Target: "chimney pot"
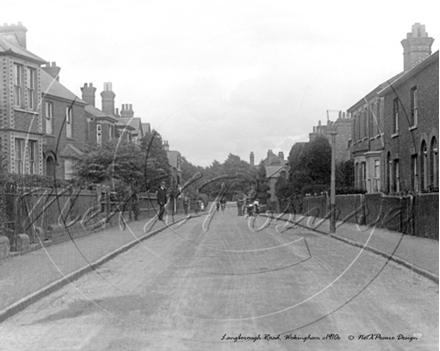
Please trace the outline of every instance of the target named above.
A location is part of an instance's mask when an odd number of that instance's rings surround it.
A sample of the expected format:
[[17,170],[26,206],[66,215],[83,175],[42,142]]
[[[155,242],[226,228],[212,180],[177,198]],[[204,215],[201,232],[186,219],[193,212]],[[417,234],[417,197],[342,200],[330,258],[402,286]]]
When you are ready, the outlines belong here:
[[56,66],[56,63],[54,62],[53,61],[51,65],[50,62],[46,62],[44,67],[41,68],[45,71],[52,77],[58,81],[59,81],[59,75],[61,68]]
[[105,82],[104,85],[104,91],[101,92],[102,102],[102,111],[109,114],[114,115],[115,111],[114,100],[116,95],[112,90],[112,83],[110,82]]
[[420,63],[431,55],[431,47],[434,40],[433,38],[429,37],[426,31],[425,25],[420,25],[420,23],[415,23],[412,27],[412,31],[409,33],[407,33],[407,37],[401,41],[401,43],[404,49],[404,70],[407,71]]
[[95,94],[96,88],[94,88],[92,83],[87,84],[86,82],[84,85],[85,86],[81,88],[82,94],[82,99],[90,105],[95,106]]

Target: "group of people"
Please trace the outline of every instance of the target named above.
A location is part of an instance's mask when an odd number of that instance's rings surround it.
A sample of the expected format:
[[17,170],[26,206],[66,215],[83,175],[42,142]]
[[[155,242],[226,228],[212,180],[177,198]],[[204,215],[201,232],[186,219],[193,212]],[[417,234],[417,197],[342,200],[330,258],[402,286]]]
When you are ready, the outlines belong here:
[[221,211],[224,211],[226,207],[226,198],[222,198],[220,201],[216,201],[216,209],[218,212],[221,208]]
[[[257,215],[260,211],[260,204],[258,200],[254,199],[250,196],[244,197],[238,197],[236,202],[238,214],[238,216],[250,216]],[[166,211],[166,206],[168,201],[167,192],[165,187],[166,183],[162,182],[157,192],[157,202],[159,206],[158,219],[163,222],[163,217]],[[224,196],[220,201],[216,201],[216,211],[224,211],[226,207],[226,199]],[[189,197],[185,196],[183,198],[183,207],[185,215],[187,215],[189,211],[191,202]],[[204,207],[203,203],[200,199],[196,199],[195,203],[193,204],[195,213],[198,213],[199,211],[203,211]]]
[[[167,211],[167,204],[174,207],[174,201],[170,201],[172,197],[167,195],[166,182],[161,182],[160,186],[156,193],[157,197],[157,203],[159,207],[158,218],[162,222],[164,216]],[[191,199],[187,196],[183,196],[182,202],[183,206],[184,214],[186,215],[189,213],[191,205]],[[196,199],[193,205],[195,213],[197,213],[204,210],[204,204],[200,199]],[[169,209],[172,214],[174,209]],[[173,199],[174,200],[174,196]]]
[[238,216],[242,216],[246,215],[251,216],[255,214],[256,215],[259,213],[260,209],[260,205],[258,200],[256,199],[253,200],[249,197],[245,198],[238,198],[236,204],[237,206]]

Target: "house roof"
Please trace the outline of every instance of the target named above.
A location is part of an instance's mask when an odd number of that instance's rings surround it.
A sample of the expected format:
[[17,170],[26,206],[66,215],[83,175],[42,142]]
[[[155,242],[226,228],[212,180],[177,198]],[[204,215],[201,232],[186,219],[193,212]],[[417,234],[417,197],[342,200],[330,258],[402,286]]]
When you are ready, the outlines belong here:
[[136,128],[130,125],[131,124],[126,124],[118,119],[118,122],[116,123],[116,127],[120,129],[123,129],[128,131],[132,131],[136,129]]
[[44,95],[49,95],[55,97],[61,98],[67,100],[74,101],[82,104],[86,104],[86,103],[65,87],[57,80],[52,77],[52,76],[42,69],[40,77],[41,77],[41,88]]
[[149,133],[151,132],[151,128],[150,123],[142,123],[143,134],[144,136]]
[[366,101],[368,101],[379,93],[380,91],[394,82],[400,77],[405,74],[405,71],[403,71],[377,86],[376,88],[371,91],[357,102],[354,105],[347,109],[347,111],[352,111],[365,104]]
[[283,171],[285,168],[284,164],[283,166],[265,166],[266,172],[266,177],[269,178],[275,178],[279,176],[281,171]]
[[110,120],[108,121],[116,123],[118,122],[118,118],[104,112],[100,110],[92,105],[88,105],[86,106],[85,107],[85,111],[92,116],[98,119],[98,120],[101,119]]
[[0,55],[9,55],[21,57],[37,63],[42,64],[46,62],[45,60],[38,56],[25,49],[19,45],[16,44],[7,39],[5,35],[3,34],[4,35],[0,35]]
[[122,118],[118,118],[118,119],[122,124],[127,125],[131,127],[139,133],[140,133],[142,137],[143,133],[141,118],[137,117],[132,117],[124,118],[126,117]]
[[59,155],[62,157],[67,158],[77,158],[83,155],[83,152],[73,145],[69,143],[64,148],[60,153]]
[[385,95],[405,82],[408,79],[418,73],[425,68],[430,65],[434,63],[439,60],[439,50],[434,53],[420,63],[409,70],[404,72],[404,74],[400,75],[392,84],[388,84],[381,89],[382,90],[377,93],[381,96]]

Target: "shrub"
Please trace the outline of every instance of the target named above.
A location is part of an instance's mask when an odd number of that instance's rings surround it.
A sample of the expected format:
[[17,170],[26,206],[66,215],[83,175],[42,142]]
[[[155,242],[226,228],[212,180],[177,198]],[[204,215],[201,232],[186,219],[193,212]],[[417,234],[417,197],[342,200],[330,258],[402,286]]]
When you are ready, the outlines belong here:
[[7,174],[5,181],[15,183],[19,187],[39,187],[50,188],[54,187],[61,188],[66,188],[75,183],[72,181],[62,180],[51,177],[51,176],[31,174]]
[[355,194],[365,194],[366,192],[366,190],[353,187],[339,187],[341,188],[336,188],[335,191],[336,195],[340,195]]

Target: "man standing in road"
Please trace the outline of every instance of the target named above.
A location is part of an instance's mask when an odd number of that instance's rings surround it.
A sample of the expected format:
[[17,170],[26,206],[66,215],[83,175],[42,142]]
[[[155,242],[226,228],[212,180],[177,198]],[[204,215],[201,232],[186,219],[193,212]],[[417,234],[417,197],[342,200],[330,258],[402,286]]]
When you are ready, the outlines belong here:
[[167,198],[165,186],[165,182],[162,182],[157,192],[157,202],[159,206],[159,210],[158,219],[161,221],[163,221],[163,216],[165,211],[165,207],[167,200]]
[[189,198],[186,196],[184,196],[183,202],[183,206],[185,215],[189,214],[188,213],[189,207]]

